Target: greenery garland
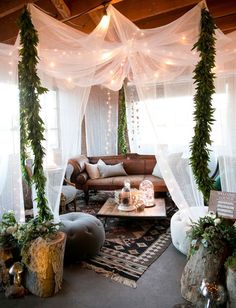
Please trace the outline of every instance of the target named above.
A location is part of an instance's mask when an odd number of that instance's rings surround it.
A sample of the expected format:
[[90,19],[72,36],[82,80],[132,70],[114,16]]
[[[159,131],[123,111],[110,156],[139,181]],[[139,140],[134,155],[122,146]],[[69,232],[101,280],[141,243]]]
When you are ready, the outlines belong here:
[[[32,23],[29,11],[25,8],[22,13],[18,22],[20,30],[20,43],[21,47],[19,51],[20,59],[18,66],[19,89],[20,105],[20,124],[21,146],[21,162],[23,173],[27,181],[35,184],[37,195],[36,199],[37,203],[39,221],[43,221],[52,220],[52,215],[47,205],[47,201],[45,191],[46,178],[43,171],[43,158],[45,154],[42,142],[44,139],[44,124],[39,114],[41,108],[39,100],[40,95],[47,92],[48,90],[41,86],[41,81],[37,74],[38,55],[37,48],[38,41],[39,41],[37,32]],[[27,149],[31,148],[34,158],[32,179],[30,179],[26,169],[26,159],[28,158]]]
[[212,190],[214,181],[209,176],[210,169],[209,171],[208,163],[210,160],[210,151],[208,147],[212,143],[210,138],[211,126],[214,121],[214,109],[212,106],[212,96],[215,92],[214,80],[215,74],[211,71],[215,66],[215,40],[216,42],[215,33],[215,29],[216,27],[213,20],[208,11],[204,8],[201,13],[201,26],[200,35],[198,41],[194,44],[193,48],[200,52],[200,60],[194,70],[194,82],[196,86],[196,93],[194,97],[194,107],[195,105],[194,118],[195,122],[194,135],[190,145],[191,153],[190,162],[199,189],[203,194],[205,202],[208,202],[210,194],[210,190]]
[[119,106],[118,125],[118,153],[125,154],[127,153],[127,142],[126,138],[127,126],[126,113],[125,96],[124,91],[124,87],[122,87],[119,92]]
[[207,248],[209,252],[214,254],[218,252],[226,246],[231,249],[236,249],[236,228],[232,225],[232,221],[226,219],[218,216],[213,212],[209,212],[205,217],[200,218],[197,222],[193,223],[191,229],[186,233],[190,239],[190,244],[189,257],[195,253],[199,248],[201,244],[206,248]]

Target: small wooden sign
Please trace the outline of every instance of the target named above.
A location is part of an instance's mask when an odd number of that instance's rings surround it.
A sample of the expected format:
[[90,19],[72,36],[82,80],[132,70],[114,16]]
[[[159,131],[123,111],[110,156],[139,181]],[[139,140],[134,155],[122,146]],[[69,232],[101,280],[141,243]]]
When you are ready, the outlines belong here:
[[217,212],[218,215],[225,218],[230,219],[236,219],[236,193],[223,192],[215,191],[211,191],[210,195],[209,206],[209,211]]

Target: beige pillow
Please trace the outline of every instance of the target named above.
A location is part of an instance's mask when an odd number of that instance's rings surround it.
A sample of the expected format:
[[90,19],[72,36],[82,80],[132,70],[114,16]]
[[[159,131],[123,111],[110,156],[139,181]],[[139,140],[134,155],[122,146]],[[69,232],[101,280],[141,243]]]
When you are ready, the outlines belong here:
[[100,177],[103,178],[116,176],[120,176],[127,175],[127,174],[123,167],[123,162],[122,162],[115,165],[98,164],[98,168],[100,173]]
[[95,179],[100,178],[100,173],[98,167],[98,165],[105,165],[105,164],[100,158],[98,162],[96,163],[98,164],[91,164],[86,162],[85,164],[86,168],[86,171],[91,179]]

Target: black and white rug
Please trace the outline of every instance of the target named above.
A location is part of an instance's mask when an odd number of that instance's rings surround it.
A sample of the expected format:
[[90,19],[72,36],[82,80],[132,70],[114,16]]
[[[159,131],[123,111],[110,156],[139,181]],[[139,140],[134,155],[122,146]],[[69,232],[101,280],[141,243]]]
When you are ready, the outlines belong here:
[[[136,287],[136,282],[153,262],[161,255],[171,242],[170,229],[169,231],[170,219],[177,209],[175,205],[171,199],[167,197],[165,198],[167,214],[167,218],[158,220],[147,220],[141,219],[133,220],[127,219],[109,218],[106,223],[106,240],[103,247],[97,256],[83,263],[83,266],[90,268],[109,277],[117,281],[133,287]],[[99,192],[95,194],[92,194],[89,200],[89,205],[85,205],[82,192],[78,195],[77,204],[78,210],[95,215],[108,198],[113,196],[113,192]],[[73,210],[72,206],[69,210]]]

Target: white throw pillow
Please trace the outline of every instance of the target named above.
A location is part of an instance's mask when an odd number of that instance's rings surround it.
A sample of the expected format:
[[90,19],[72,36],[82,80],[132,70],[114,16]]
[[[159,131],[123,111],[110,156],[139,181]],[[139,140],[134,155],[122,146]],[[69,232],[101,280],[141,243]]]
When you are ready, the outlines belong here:
[[[183,153],[181,152],[179,153],[173,153],[167,156],[167,160],[169,165],[171,169],[174,168],[181,157]],[[160,170],[158,162],[157,162],[153,170],[152,175],[160,178],[164,178],[163,177]]]
[[86,169],[86,171],[91,179],[95,179],[100,178],[100,173],[98,167],[98,165],[105,165],[105,162],[103,160],[99,159],[99,161],[95,164],[85,163]]
[[100,174],[101,178],[111,177],[116,176],[120,176],[127,175],[127,174],[123,167],[123,162],[122,162],[115,165],[101,165],[103,164],[98,165],[98,167]]

